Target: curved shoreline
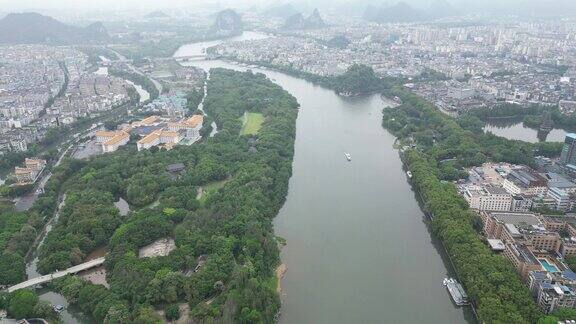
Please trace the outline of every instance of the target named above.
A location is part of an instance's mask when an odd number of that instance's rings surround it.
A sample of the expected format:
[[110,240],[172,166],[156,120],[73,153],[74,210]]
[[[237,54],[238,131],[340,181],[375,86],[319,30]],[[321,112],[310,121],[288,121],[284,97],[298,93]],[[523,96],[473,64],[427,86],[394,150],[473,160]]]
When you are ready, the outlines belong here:
[[281,297],[282,291],[282,283],[281,283],[284,277],[287,270],[287,268],[286,264],[282,263],[276,268],[275,272],[277,281],[277,286],[276,290],[277,292]]

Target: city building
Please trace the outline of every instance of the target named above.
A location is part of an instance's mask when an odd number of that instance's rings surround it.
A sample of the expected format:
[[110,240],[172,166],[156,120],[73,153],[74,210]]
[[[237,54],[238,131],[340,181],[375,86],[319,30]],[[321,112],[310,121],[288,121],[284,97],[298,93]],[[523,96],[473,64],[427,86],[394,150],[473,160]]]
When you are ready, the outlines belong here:
[[475,188],[471,187],[466,188],[464,196],[470,207],[470,208],[483,211],[510,211],[512,206],[512,195],[507,192],[504,188],[490,185],[484,186]]
[[559,308],[576,308],[576,274],[568,269],[562,271],[558,269],[555,271],[532,271],[529,275],[528,281],[529,287],[535,299],[537,304],[544,313],[550,313]]
[[505,245],[506,245],[505,249],[504,254],[510,261],[524,280],[528,279],[528,276],[531,271],[538,271],[542,270],[542,266],[530,249],[526,245],[513,242],[506,242]]
[[15,167],[14,174],[19,185],[30,184],[35,182],[44,169],[46,165],[46,161],[41,159],[32,159],[26,158],[23,167]]
[[126,131],[121,130],[119,131],[100,131],[96,132],[96,142],[101,145],[103,153],[107,153],[116,151],[119,147],[124,145],[129,142],[130,136]]
[[547,190],[547,185],[548,183],[547,179],[530,168],[524,166],[517,169],[512,170],[505,178],[502,184],[505,189],[510,193],[514,195],[524,195],[541,196],[545,194]]
[[562,151],[560,160],[562,164],[576,171],[576,134],[570,133],[566,135]]
[[203,124],[204,116],[202,115],[195,115],[185,120],[174,122],[168,122],[168,130],[172,131],[176,131],[178,132],[183,131],[186,139],[192,142],[196,141],[201,137],[200,132]]
[[572,202],[571,195],[567,190],[555,187],[548,188],[547,196],[555,201],[554,209],[564,211],[570,210],[572,206]]
[[169,149],[180,142],[181,138],[180,134],[178,132],[172,131],[156,130],[146,136],[138,141],[137,144],[138,152],[144,149],[148,149],[155,146],[162,145],[166,148]]

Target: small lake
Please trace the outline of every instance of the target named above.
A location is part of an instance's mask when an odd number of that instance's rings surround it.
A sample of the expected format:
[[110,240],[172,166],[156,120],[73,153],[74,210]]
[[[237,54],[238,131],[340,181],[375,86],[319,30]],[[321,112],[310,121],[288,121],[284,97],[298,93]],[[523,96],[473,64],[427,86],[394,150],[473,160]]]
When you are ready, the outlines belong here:
[[536,143],[541,141],[554,142],[564,142],[567,131],[560,129],[554,129],[544,138],[540,138],[537,130],[531,128],[525,127],[521,121],[502,121],[489,121],[484,128],[484,132],[490,132],[498,136],[513,140],[519,140],[532,143]]

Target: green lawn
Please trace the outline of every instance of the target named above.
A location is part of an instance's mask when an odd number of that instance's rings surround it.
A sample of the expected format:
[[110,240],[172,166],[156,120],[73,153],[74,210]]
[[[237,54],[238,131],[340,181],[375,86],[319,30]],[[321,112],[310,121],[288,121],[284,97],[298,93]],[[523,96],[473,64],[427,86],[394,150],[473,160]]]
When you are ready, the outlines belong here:
[[264,116],[260,113],[246,112],[241,119],[243,123],[242,129],[241,130],[240,135],[256,135],[259,131],[264,121]]
[[212,182],[202,186],[202,193],[199,198],[199,199],[202,204],[206,201],[208,197],[216,192],[226,184],[229,180],[230,179],[225,180]]

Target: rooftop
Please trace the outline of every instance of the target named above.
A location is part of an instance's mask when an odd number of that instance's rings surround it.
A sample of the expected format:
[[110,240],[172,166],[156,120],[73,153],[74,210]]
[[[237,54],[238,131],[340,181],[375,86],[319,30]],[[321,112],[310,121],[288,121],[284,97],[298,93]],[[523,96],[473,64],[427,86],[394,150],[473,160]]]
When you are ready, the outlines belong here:
[[110,139],[103,144],[105,145],[115,145],[129,137],[129,134],[128,134],[123,131],[118,131],[120,132],[116,132],[115,136]]
[[505,195],[509,193],[502,187],[494,186],[488,185],[490,186],[486,186],[485,189],[489,194],[496,195]]
[[526,187],[545,186],[547,182],[547,179],[528,167],[523,167],[519,169],[512,170],[506,179],[512,182],[516,185],[522,187]]
[[489,244],[491,249],[495,251],[503,251],[505,250],[505,246],[502,240],[496,239],[488,239],[488,244]]
[[553,187],[565,189],[570,188],[576,188],[576,184],[567,179],[561,175],[557,173],[552,172],[548,172],[543,175],[547,178],[549,187]]
[[160,131],[154,131],[138,141],[139,144],[148,144],[157,140],[160,136]]
[[117,135],[117,132],[111,131],[98,131],[95,133],[97,137],[113,137]]
[[498,212],[494,212],[490,214],[490,215],[497,220],[501,222],[506,224],[523,225],[541,225],[541,221],[534,214],[528,213],[518,213]]

